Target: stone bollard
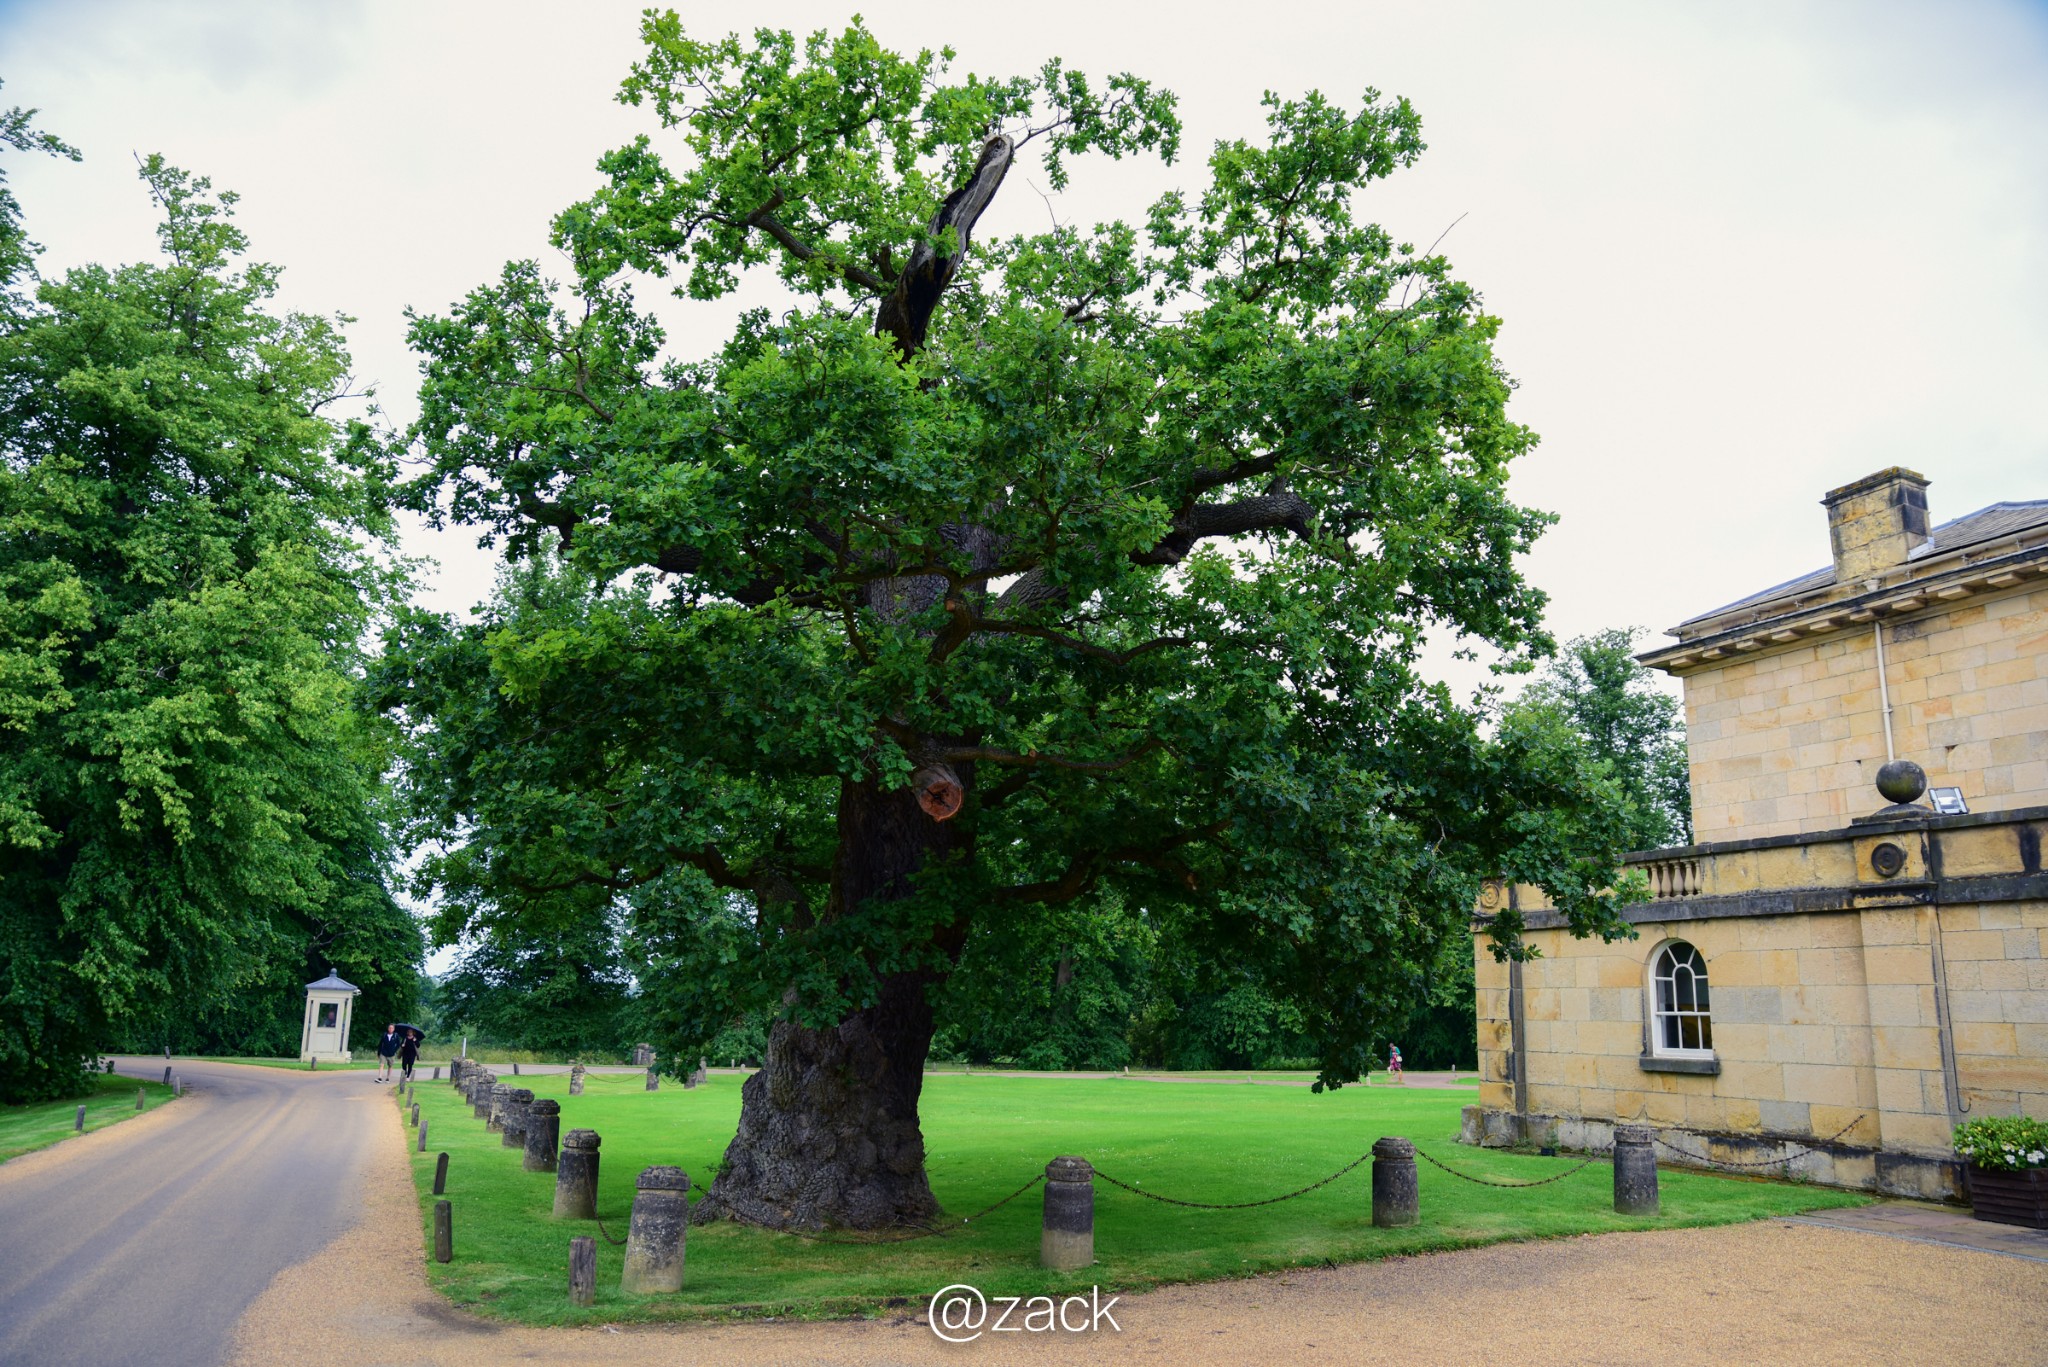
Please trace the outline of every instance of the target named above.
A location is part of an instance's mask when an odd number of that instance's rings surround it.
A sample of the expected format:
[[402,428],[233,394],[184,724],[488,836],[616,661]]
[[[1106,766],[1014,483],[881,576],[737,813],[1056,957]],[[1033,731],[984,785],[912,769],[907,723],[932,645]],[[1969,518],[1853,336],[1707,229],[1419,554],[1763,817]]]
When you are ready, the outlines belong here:
[[1648,1126],[1620,1125],[1614,1128],[1613,1172],[1614,1208],[1618,1213],[1636,1215],[1656,1215],[1660,1209],[1658,1178],[1651,1130]]
[[308,1071],[317,1071],[317,1057],[308,1058]]
[[493,1082],[489,1088],[489,1096],[486,1106],[487,1131],[502,1132],[513,1090],[509,1084]]
[[83,1133],[85,1125],[87,1107],[80,1104],[76,1109],[74,1126],[75,1132]]
[[145,1109],[145,1101],[146,1089],[138,1086],[135,1109],[138,1111]]
[[475,1117],[488,1122],[491,1116],[492,1100],[491,1090],[494,1085],[488,1070],[478,1070],[474,1080],[470,1085],[470,1096]]
[[560,1106],[554,1099],[544,1098],[533,1102],[528,1110],[525,1129],[523,1167],[527,1172],[552,1172],[556,1170]]
[[412,1122],[416,1126],[420,1124],[420,1108],[419,1103],[413,1102],[410,1108],[410,1118]]
[[1094,1211],[1093,1168],[1084,1158],[1062,1155],[1048,1164],[1045,1174],[1041,1245],[1041,1265],[1053,1270],[1073,1270],[1093,1263],[1093,1219]]
[[1385,1137],[1376,1141],[1372,1148],[1372,1222],[1375,1227],[1389,1228],[1413,1225],[1419,1222],[1419,1183],[1414,1147],[1410,1141],[1397,1137]]
[[431,1081],[440,1082],[441,1067],[435,1064],[432,1068],[432,1074]]
[[656,1066],[650,1065],[647,1069],[646,1073],[645,1090],[650,1092],[658,1090],[659,1084],[658,1072]]
[[584,1087],[585,1069],[584,1065],[577,1063],[570,1069],[569,1094],[573,1096],[582,1095]]
[[427,1119],[418,1119],[418,1152],[424,1154],[426,1150],[429,1127]]
[[589,1236],[577,1236],[570,1241],[569,1269],[569,1297],[572,1305],[587,1306],[594,1302],[596,1269],[595,1239]]
[[432,1193],[437,1196],[441,1195],[445,1192],[449,1161],[449,1154],[445,1151],[438,1154]]
[[181,1097],[183,1082],[182,1077],[174,1077],[172,1084],[172,1093],[174,1097]]
[[519,1064],[516,1060],[511,1063],[512,1076],[519,1076]]
[[444,1199],[436,1202],[434,1209],[434,1258],[444,1264],[452,1261],[452,1206],[450,1201]]
[[524,1150],[528,1112],[534,1101],[534,1094],[530,1089],[519,1088],[509,1090],[500,1125],[502,1146]]
[[683,1283],[689,1208],[686,1194],[690,1184],[686,1173],[678,1167],[659,1165],[645,1168],[636,1179],[636,1193],[631,1210],[621,1285],[622,1292],[638,1294],[679,1291]]
[[168,1066],[164,1069],[163,1085],[168,1086],[171,1084],[173,1071],[172,1067]]
[[599,1170],[600,1135],[593,1130],[575,1129],[563,1136],[557,1167],[557,1181],[553,1210],[554,1218],[596,1219],[595,1201]]

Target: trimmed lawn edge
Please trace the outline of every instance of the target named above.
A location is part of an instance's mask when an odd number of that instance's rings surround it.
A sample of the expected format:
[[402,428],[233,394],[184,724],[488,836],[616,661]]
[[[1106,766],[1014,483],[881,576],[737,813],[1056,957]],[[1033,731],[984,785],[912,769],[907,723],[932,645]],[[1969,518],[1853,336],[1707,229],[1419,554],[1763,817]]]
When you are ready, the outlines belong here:
[[[429,1283],[448,1304],[488,1321],[546,1326],[642,1323],[726,1323],[782,1319],[830,1321],[922,1313],[930,1293],[949,1281],[1014,1280],[1023,1273],[1018,1249],[955,1244],[956,1277],[920,1263],[935,1250],[930,1241],[875,1246],[865,1254],[867,1263],[897,1255],[888,1277],[931,1282],[919,1296],[894,1289],[836,1294],[823,1286],[785,1296],[750,1294],[725,1302],[689,1301],[673,1296],[623,1297],[616,1291],[617,1248],[600,1242],[599,1302],[583,1309],[567,1304],[565,1271],[555,1272],[553,1241],[598,1231],[591,1225],[539,1226],[465,1175],[493,1162],[517,1166],[513,1150],[498,1160],[475,1151],[484,1129],[445,1083],[418,1089],[424,1115],[432,1121],[428,1151],[422,1155],[405,1128],[419,1209],[421,1248]],[[1583,1217],[1550,1213],[1546,1227],[1432,1228],[1427,1196],[1422,1226],[1372,1232],[1379,1247],[1361,1250],[1356,1238],[1305,1232],[1290,1250],[1257,1252],[1235,1264],[1161,1273],[1143,1268],[1144,1255],[1133,1253],[1068,1274],[1042,1272],[1043,1292],[1061,1295],[1096,1283],[1106,1295],[1134,1295],[1171,1285],[1237,1280],[1305,1268],[1329,1267],[1509,1243],[1532,1243],[1587,1234],[1734,1225],[1812,1209],[1869,1205],[1870,1193],[1660,1165],[1660,1173],[1683,1188],[1676,1205],[1691,1212],[1639,1219],[1616,1216],[1596,1197]],[[742,1269],[756,1281],[830,1282],[832,1270],[797,1265],[809,1241],[755,1232],[722,1222],[690,1231],[689,1265]],[[434,1165],[439,1150],[459,1150],[449,1192],[456,1209],[456,1263],[444,1266],[431,1260]],[[1495,1168],[1487,1176],[1515,1181],[1541,1172],[1501,1171],[1498,1166],[1556,1162],[1531,1154],[1463,1148],[1438,1135],[1424,1145],[1459,1167]],[[624,1235],[624,1211],[613,1172],[659,1155],[606,1143],[609,1196],[599,1203],[613,1234]],[[1739,1199],[1719,1208],[1700,1183],[1780,1189],[1788,1199],[1765,1208]],[[504,1254],[491,1248],[493,1238],[515,1238],[546,1227],[550,1251]],[[1599,1160],[1571,1182],[1608,1190],[1610,1166]],[[1365,1199],[1371,1176],[1363,1169],[1343,1179],[1353,1201]],[[1106,1211],[1111,1220],[1135,1221],[1146,1202]],[[1098,1212],[1106,1202],[1137,1201],[1098,1182]],[[1458,1223],[1455,1201],[1438,1196],[1448,1224]],[[1035,1260],[1035,1202],[1033,1206],[1028,1254]],[[1241,1248],[1224,1237],[1217,1246],[1234,1254]],[[1217,1097],[1214,1086],[1198,1086],[1187,1090]],[[989,1292],[992,1296],[1016,1290],[1014,1283]],[[528,1183],[551,1179],[528,1173]],[[1014,1229],[1006,1242],[1022,1244]]]
[[[94,1091],[81,1097],[0,1108],[0,1165],[79,1136],[73,1127],[77,1105],[87,1105],[85,1134],[93,1133],[153,1111],[165,1102],[176,1099],[165,1084],[118,1075],[100,1074],[94,1076]],[[134,1092],[138,1087],[147,1095],[144,1110],[134,1108]]]

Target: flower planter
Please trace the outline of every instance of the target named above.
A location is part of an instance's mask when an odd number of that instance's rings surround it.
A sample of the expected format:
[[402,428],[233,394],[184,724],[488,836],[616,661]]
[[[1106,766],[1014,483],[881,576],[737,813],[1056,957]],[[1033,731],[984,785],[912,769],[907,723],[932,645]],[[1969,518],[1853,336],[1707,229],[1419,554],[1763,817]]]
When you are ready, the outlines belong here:
[[2039,1229],[2048,1229],[2048,1167],[2014,1171],[1991,1170],[1972,1165],[1967,1168],[1969,1192],[1974,1214],[1978,1219]]

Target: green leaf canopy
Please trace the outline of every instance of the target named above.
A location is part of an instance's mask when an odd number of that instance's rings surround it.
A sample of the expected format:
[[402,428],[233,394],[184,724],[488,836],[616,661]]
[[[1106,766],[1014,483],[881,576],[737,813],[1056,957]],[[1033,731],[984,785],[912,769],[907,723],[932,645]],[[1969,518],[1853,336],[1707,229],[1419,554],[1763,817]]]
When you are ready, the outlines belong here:
[[388,729],[357,704],[362,639],[394,585],[364,547],[384,526],[372,478],[337,457],[344,433],[321,411],[346,389],[347,358],[334,322],[270,309],[277,271],[239,261],[247,243],[230,218],[234,198],[151,157],[141,175],[162,209],[162,263],[80,268],[33,288],[24,267],[0,331],[0,1100],[52,1096],[76,1087],[86,1060],[122,1043],[297,1050],[302,983],[334,966],[366,989],[368,1008],[409,1006],[423,940],[387,891],[382,773],[390,753]]
[[[1508,498],[1507,471],[1535,442],[1510,416],[1493,319],[1442,257],[1409,249],[1359,215],[1369,187],[1423,152],[1416,111],[1368,90],[1359,106],[1268,96],[1263,135],[1214,146],[1200,191],[1166,195],[1131,219],[994,238],[980,215],[1029,157],[1052,188],[1125,157],[1178,155],[1173,97],[1130,75],[1094,80],[1053,61],[1021,78],[957,76],[946,53],[893,54],[858,22],[841,33],[698,42],[658,14],[620,98],[651,111],[659,129],[601,159],[604,187],[555,219],[563,279],[526,260],[411,329],[424,374],[409,499],[528,560],[476,625],[412,616],[396,631],[380,695],[412,728],[419,832],[441,842],[424,875],[445,900],[444,940],[519,920],[631,910],[640,983],[683,1050],[749,1009],[823,1029],[877,1004],[893,980],[943,980],[973,936],[1035,946],[1049,907],[1107,896],[1177,946],[1254,982],[1301,1017],[1331,1084],[1357,1077],[1376,1028],[1404,1016],[1447,937],[1462,937],[1483,875],[1542,882],[1582,930],[1618,930],[1609,894],[1616,794],[1574,745],[1541,728],[1490,729],[1417,670],[1426,635],[1470,636],[1518,658],[1543,647],[1539,595],[1515,567],[1547,520]],[[633,290],[664,280],[688,300],[717,300],[765,270],[790,292],[784,311],[748,313],[716,355],[678,359]]]

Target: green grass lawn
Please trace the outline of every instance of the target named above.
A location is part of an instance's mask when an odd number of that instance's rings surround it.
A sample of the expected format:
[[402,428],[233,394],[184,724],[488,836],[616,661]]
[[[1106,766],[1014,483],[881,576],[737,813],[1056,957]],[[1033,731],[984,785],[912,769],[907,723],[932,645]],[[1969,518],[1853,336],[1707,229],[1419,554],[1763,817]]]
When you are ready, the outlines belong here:
[[171,1089],[158,1082],[143,1082],[128,1077],[100,1074],[93,1077],[93,1091],[83,1097],[57,1101],[0,1107],[0,1163],[73,1136],[76,1107],[82,1102],[86,1107],[86,1131],[101,1129],[139,1115],[135,1102],[138,1087],[145,1093],[145,1110],[171,1098]]
[[[1037,1265],[1042,1200],[1036,1189],[982,1221],[945,1237],[887,1246],[833,1246],[720,1222],[689,1232],[685,1289],[677,1296],[625,1296],[617,1289],[623,1250],[599,1238],[597,1304],[572,1308],[565,1293],[568,1239],[598,1232],[594,1224],[551,1219],[553,1176],[529,1173],[446,1084],[420,1083],[416,1092],[430,1125],[428,1152],[412,1154],[425,1247],[430,1247],[434,1155],[449,1152],[455,1261],[427,1264],[432,1283],[456,1304],[489,1316],[535,1323],[861,1314],[923,1302],[948,1282],[969,1281],[991,1296],[1049,1294],[1096,1285],[1118,1290],[1529,1238],[1744,1221],[1820,1207],[1861,1204],[1868,1198],[1834,1189],[1664,1171],[1662,1216],[1648,1220],[1613,1213],[1610,1169],[1600,1162],[1544,1188],[1509,1190],[1475,1186],[1421,1164],[1422,1224],[1386,1231],[1371,1227],[1369,1163],[1312,1195],[1259,1210],[1223,1212],[1176,1209],[1096,1183],[1096,1266],[1071,1274],[1048,1273]],[[1300,1088],[942,1075],[927,1079],[922,1114],[934,1192],[956,1220],[1015,1190],[1059,1154],[1080,1154],[1103,1172],[1166,1195],[1218,1203],[1276,1195],[1324,1177],[1365,1152],[1378,1136],[1400,1135],[1461,1170],[1498,1180],[1528,1180],[1558,1172],[1574,1161],[1464,1148],[1455,1143],[1460,1107],[1475,1099],[1471,1089],[1349,1088],[1319,1096]],[[701,1188],[736,1128],[741,1078],[726,1075],[688,1092],[673,1082],[649,1095],[638,1077],[590,1077],[583,1096],[568,1097],[566,1076],[523,1077],[519,1083],[563,1103],[562,1129],[593,1128],[602,1135],[599,1212],[614,1235],[624,1237],[635,1175],[648,1164],[680,1164]]]
[[[307,1071],[307,1062],[297,1058],[230,1056],[199,1056],[196,1061],[227,1063]],[[375,1069],[378,1061],[373,1054],[366,1058],[358,1058],[349,1062],[322,1061],[318,1066],[318,1071],[332,1071]]]
[[[472,1051],[471,1060],[501,1067],[515,1061],[522,1063],[565,1063],[569,1060],[544,1058],[530,1051]],[[305,1070],[308,1064],[294,1057],[201,1056],[199,1061],[217,1062]],[[356,1051],[359,1056],[349,1062],[321,1061],[319,1071],[373,1069],[378,1066],[374,1049]],[[445,1069],[453,1052],[442,1045],[420,1054],[419,1071],[428,1075],[436,1064]],[[609,1061],[584,1060],[594,1066],[613,1066]]]

